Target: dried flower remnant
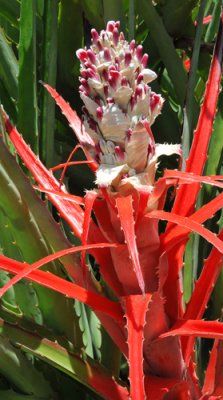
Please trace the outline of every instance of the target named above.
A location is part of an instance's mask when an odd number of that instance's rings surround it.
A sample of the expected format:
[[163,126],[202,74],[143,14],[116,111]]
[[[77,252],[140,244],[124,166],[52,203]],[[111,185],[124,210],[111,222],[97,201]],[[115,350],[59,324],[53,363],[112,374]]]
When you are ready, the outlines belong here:
[[[84,123],[86,129],[94,142],[94,146],[89,151],[99,166],[96,176],[96,182],[99,187],[107,187],[112,190],[126,193],[134,187],[138,188],[143,184],[152,190],[157,159],[160,155],[160,146],[155,143],[150,127],[161,111],[163,103],[163,98],[151,90],[149,83],[156,78],[156,73],[147,68],[148,55],[143,53],[142,45],[137,46],[134,40],[129,43],[125,40],[123,33],[119,33],[119,22],[109,21],[105,31],[101,31],[100,36],[94,28],[91,32],[92,38],[92,45],[90,49],[81,49],[77,51],[77,55],[81,62],[80,94],[83,101]],[[180,149],[178,145],[162,145],[162,154],[180,153]]]

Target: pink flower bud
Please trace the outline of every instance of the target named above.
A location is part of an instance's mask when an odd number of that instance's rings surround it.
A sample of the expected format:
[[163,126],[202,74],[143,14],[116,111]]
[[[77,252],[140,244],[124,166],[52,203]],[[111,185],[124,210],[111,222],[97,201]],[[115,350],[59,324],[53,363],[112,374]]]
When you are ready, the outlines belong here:
[[132,56],[130,51],[127,51],[125,54],[124,58],[125,66],[128,67],[132,59]]
[[121,76],[119,71],[111,69],[110,72],[110,76],[116,80],[118,80],[120,77]]
[[99,121],[101,121],[103,116],[103,111],[101,107],[98,107],[96,110],[96,115]]
[[86,70],[87,74],[87,78],[95,78],[96,77],[96,73],[92,70],[94,69],[89,68]]
[[87,52],[89,59],[91,63],[96,64],[96,57],[93,51],[89,49],[88,51],[87,49]]
[[147,66],[149,57],[147,53],[145,53],[142,58],[141,61],[142,64],[145,69]]
[[84,61],[88,60],[88,56],[87,51],[83,49],[78,49],[80,50],[77,50],[76,54],[77,56],[81,62],[86,62]]
[[95,45],[96,43],[99,39],[99,35],[97,31],[95,30],[97,29],[92,29],[91,32],[92,40]]
[[143,53],[143,49],[142,45],[138,45],[136,49],[136,56],[139,62],[141,62],[143,56],[142,51]]
[[86,80],[87,79],[81,78],[80,81],[82,86],[88,91],[89,91],[89,86]]
[[104,57],[105,61],[111,61],[111,56],[110,52],[108,48],[104,48]]
[[113,31],[113,41],[115,45],[116,46],[117,46],[119,39],[119,32],[117,27],[115,27]]
[[[81,85],[79,87],[79,92],[86,93],[86,92],[85,88]],[[89,94],[89,93],[88,92],[88,94]]]
[[135,90],[135,96],[137,100],[137,97],[142,98],[143,90],[143,89],[142,85],[138,85]]
[[135,44],[136,46],[135,40],[132,40],[129,45],[129,48],[132,52],[135,48]]
[[106,99],[108,104],[113,104],[114,103],[114,99],[110,97],[109,97]]
[[89,92],[88,92],[83,88],[85,87],[80,86],[79,89],[80,92],[82,93],[87,97],[89,97]]
[[143,75],[144,74],[140,73],[137,78],[137,84],[140,84],[143,80]]
[[81,76],[86,79],[88,78],[88,74],[86,70],[81,70],[80,73]]
[[88,69],[88,68],[96,72],[96,69],[95,65],[93,65],[90,61],[86,61],[84,64],[85,68]]
[[109,21],[107,24],[106,30],[110,32],[114,32],[113,31],[116,25],[114,21]]
[[150,96],[150,108],[152,112],[153,112],[153,111],[160,101],[160,96],[153,92],[152,92]]
[[110,86],[114,89],[116,89],[118,81],[120,78],[120,73],[118,71],[112,70],[110,72],[109,82]]

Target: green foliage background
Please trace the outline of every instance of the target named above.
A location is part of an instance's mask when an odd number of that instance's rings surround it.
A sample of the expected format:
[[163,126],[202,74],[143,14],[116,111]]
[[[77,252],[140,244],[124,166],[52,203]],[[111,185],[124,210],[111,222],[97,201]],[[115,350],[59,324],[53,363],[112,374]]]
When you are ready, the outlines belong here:
[[[104,29],[108,20],[120,20],[122,29],[127,39],[135,38],[138,43],[143,43],[144,49],[150,56],[149,67],[157,72],[158,78],[152,85],[153,90],[162,94],[166,101],[162,113],[152,129],[157,142],[183,143],[183,167],[187,157],[196,124],[208,74],[214,44],[219,23],[221,0],[156,0],[112,0],[0,0],[0,99],[12,122],[16,125],[26,141],[48,168],[65,161],[75,145],[75,137],[49,95],[43,87],[41,81],[47,82],[57,90],[81,116],[81,105],[78,92],[79,62],[75,55],[76,50],[90,43],[90,30],[93,26],[98,30]],[[102,328],[94,314],[81,304],[35,284],[20,282],[5,295],[0,304],[0,398],[4,400],[30,399],[34,400],[56,399],[67,400],[73,398],[82,400],[99,399],[98,395],[90,391],[87,373],[82,360],[88,359],[92,369],[101,367],[101,374],[108,373],[118,376],[121,367],[122,378],[126,376],[126,365],[121,359],[118,351]],[[52,251],[57,251],[77,242],[49,204],[53,219],[41,199],[34,192],[24,173],[18,167],[18,161],[13,155],[13,150],[4,132],[4,125],[0,119],[2,135],[0,139],[0,252],[19,261],[33,262]],[[195,235],[191,235],[185,257],[184,279],[185,301],[189,300],[194,281],[198,275],[204,259],[208,254],[208,246]],[[205,170],[206,174],[222,174],[223,120],[223,97],[221,92],[219,100],[219,106]],[[65,179],[68,187],[74,194],[83,194],[84,189],[93,187],[94,178],[87,168],[82,166],[69,169]],[[220,277],[208,310],[209,317],[214,319],[221,317],[222,297],[222,277]],[[204,187],[198,201],[202,205],[216,195],[217,189]],[[58,262],[47,266],[48,270],[64,277],[65,273],[62,265]],[[217,233],[222,226],[223,219],[219,212],[210,228]],[[62,355],[57,351],[52,352],[52,344],[56,341],[73,356]],[[199,346],[205,350],[201,353],[201,376],[205,361],[207,345],[199,341]],[[6,272],[0,271],[0,286],[10,278]],[[79,263],[78,257],[68,256],[64,263]],[[207,25],[202,25],[203,17],[212,14],[212,21]],[[186,59],[191,58],[191,67],[189,75],[184,65]],[[83,157],[81,152],[74,155],[79,159]],[[60,221],[60,227],[54,220]]]

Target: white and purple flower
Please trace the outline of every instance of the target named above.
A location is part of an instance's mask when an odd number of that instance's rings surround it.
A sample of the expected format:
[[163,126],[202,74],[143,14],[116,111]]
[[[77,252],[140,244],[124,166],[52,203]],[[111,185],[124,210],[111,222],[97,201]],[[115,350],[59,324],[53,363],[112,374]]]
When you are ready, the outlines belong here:
[[90,49],[81,49],[77,51],[77,55],[81,62],[80,94],[84,104],[83,110],[84,114],[84,125],[87,132],[95,144],[89,150],[92,156],[99,166],[96,175],[96,182],[99,187],[107,187],[111,190],[125,193],[144,184],[153,189],[156,164],[162,146],[162,154],[180,153],[180,147],[176,145],[156,145],[150,127],[161,111],[163,103],[163,98],[152,91],[148,84],[156,78],[156,73],[147,68],[148,55],[143,53],[142,45],[137,46],[134,40],[129,43],[125,40],[123,33],[119,31],[119,22],[109,21],[105,31],[98,32],[93,28],[91,32],[92,42]]

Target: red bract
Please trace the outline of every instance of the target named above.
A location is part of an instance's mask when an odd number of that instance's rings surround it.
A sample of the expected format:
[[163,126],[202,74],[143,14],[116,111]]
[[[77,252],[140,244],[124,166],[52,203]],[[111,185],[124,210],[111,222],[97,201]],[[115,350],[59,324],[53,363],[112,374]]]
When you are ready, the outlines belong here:
[[[194,207],[199,190],[199,183],[203,182],[222,187],[221,177],[201,177],[205,161],[214,118],[219,90],[223,45],[222,22],[220,28],[204,99],[185,173],[177,171],[166,171],[161,179],[155,182],[156,159],[162,154],[180,153],[177,146],[156,145],[150,126],[160,111],[162,103],[161,97],[151,92],[148,83],[155,77],[152,71],[145,68],[147,56],[143,56],[141,46],[129,45],[118,30],[119,24],[111,21],[104,32],[92,31],[92,46],[90,50],[84,49],[77,53],[82,64],[80,93],[85,105],[85,129],[77,115],[49,84],[45,86],[65,115],[83,147],[90,166],[96,173],[98,188],[94,191],[88,192],[83,199],[69,195],[34,154],[5,116],[6,129],[18,153],[40,186],[40,190],[45,191],[54,205],[82,242],[82,246],[53,254],[31,265],[18,263],[1,255],[0,267],[16,275],[0,292],[1,296],[14,283],[24,277],[85,302],[96,312],[100,320],[129,362],[130,394],[115,382],[116,398],[137,400],[150,399],[162,400],[187,399],[216,399],[223,397],[223,353],[220,339],[223,339],[223,325],[219,322],[201,321],[202,317],[213,287],[221,268],[223,250],[222,233],[217,237],[201,225],[223,206],[222,194],[195,212]],[[197,232],[212,244],[213,248],[196,285],[190,301],[185,310],[182,307],[182,293],[179,282],[183,255],[189,231]],[[71,283],[36,269],[44,264],[76,251],[82,251],[83,275],[81,270],[68,271],[75,283]],[[216,338],[211,355],[203,388],[199,386],[196,376],[193,356],[194,340],[196,336]],[[100,266],[100,273],[117,298],[117,302],[113,302],[97,294],[85,265],[85,251],[92,254]],[[172,212],[162,210],[167,189],[177,183],[179,187]],[[106,400],[111,398],[103,384],[97,381],[97,390]],[[168,221],[167,229],[160,238],[158,227],[159,219]],[[93,211],[97,224],[91,217]]]

